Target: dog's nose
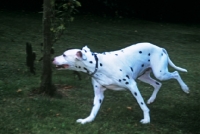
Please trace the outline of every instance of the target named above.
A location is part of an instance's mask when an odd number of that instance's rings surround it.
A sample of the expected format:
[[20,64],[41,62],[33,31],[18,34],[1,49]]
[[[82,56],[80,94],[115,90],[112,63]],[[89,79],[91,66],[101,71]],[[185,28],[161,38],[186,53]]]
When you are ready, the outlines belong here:
[[53,58],[52,61],[53,64],[55,64],[55,58]]

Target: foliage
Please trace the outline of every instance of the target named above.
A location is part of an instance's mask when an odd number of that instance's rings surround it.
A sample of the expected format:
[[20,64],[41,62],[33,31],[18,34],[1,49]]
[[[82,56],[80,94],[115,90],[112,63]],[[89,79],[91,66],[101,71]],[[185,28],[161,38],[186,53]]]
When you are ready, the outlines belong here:
[[51,26],[51,30],[53,34],[53,43],[55,43],[63,34],[66,29],[67,24],[73,21],[74,19],[74,17],[72,15],[78,12],[77,7],[80,7],[81,5],[81,3],[79,1],[75,0],[56,0],[55,3],[52,3],[52,11]]

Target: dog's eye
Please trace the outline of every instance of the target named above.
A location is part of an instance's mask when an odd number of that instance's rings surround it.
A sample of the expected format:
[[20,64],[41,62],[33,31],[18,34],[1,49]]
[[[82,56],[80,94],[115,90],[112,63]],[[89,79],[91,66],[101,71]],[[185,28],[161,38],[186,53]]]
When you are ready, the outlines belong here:
[[63,57],[66,57],[65,53],[64,55],[63,53]]

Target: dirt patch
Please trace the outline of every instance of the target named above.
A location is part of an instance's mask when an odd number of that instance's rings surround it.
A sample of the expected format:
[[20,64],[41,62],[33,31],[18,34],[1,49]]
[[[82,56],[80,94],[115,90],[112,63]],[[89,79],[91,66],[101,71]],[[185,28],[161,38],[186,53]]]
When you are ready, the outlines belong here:
[[68,97],[69,96],[68,92],[74,88],[74,87],[70,85],[66,85],[56,84],[55,85],[57,89],[56,94],[58,94],[62,96],[63,97]]

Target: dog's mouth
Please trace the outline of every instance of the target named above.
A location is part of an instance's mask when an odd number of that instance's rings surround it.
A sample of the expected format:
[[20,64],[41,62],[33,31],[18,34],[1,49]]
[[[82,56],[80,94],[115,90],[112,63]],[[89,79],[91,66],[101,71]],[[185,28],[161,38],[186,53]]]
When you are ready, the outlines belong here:
[[62,69],[66,69],[70,66],[68,64],[64,64],[62,65],[56,65],[56,69],[59,69],[57,70]]

